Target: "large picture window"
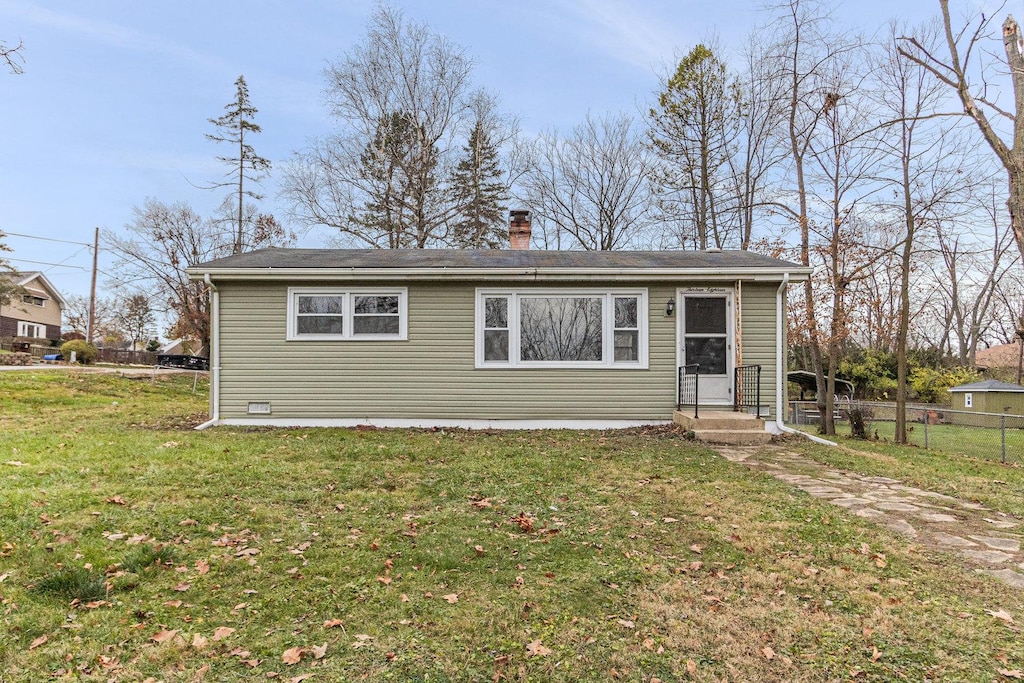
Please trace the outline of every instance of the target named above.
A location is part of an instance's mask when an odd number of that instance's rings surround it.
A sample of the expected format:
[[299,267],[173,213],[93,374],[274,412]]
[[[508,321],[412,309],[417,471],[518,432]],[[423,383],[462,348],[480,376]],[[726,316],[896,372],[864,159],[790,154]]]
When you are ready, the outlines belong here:
[[288,340],[394,340],[407,338],[407,293],[405,289],[347,289],[325,288],[289,288],[288,293]]
[[647,367],[646,334],[646,290],[616,292],[583,290],[552,291],[546,290],[512,291],[502,290],[477,290],[477,367]]

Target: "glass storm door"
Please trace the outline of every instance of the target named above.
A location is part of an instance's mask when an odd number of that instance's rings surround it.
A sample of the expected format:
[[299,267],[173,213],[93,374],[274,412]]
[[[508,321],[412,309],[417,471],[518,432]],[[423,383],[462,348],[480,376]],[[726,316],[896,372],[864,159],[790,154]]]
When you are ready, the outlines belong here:
[[699,364],[699,402],[710,404],[732,404],[733,341],[732,336],[732,293],[720,292],[688,292],[684,290],[679,293],[680,307],[680,357],[682,365]]

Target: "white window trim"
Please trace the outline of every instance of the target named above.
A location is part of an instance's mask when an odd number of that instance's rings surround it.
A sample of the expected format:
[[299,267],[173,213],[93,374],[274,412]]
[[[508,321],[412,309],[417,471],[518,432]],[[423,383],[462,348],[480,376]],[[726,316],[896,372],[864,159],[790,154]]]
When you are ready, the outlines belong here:
[[[286,341],[405,341],[408,337],[408,297],[407,288],[382,287],[378,288],[359,287],[355,288],[320,287],[288,287]],[[297,334],[297,300],[299,295],[327,295],[344,297],[343,310],[343,334]],[[385,296],[397,296],[399,305],[399,332],[395,334],[353,334],[353,316],[354,312],[353,297],[362,295]]]
[[[31,322],[19,321],[18,324],[18,336],[20,337],[41,339],[46,337],[46,325]],[[31,328],[32,333],[29,332]]]
[[[648,339],[648,292],[646,288],[636,289],[597,289],[591,288],[499,289],[477,288],[476,293],[474,330],[475,350],[475,368],[480,369],[606,369],[627,370],[648,369],[649,348]],[[602,347],[604,361],[520,361],[519,302],[521,297],[572,297],[602,297]],[[509,302],[508,313],[509,361],[484,361],[484,329],[485,319],[484,300],[490,297],[506,297]],[[615,297],[636,297],[638,301],[638,336],[639,352],[637,361],[614,361],[614,301]]]
[[967,391],[964,395],[965,408],[973,408],[973,394]]
[[[45,297],[29,293],[22,296],[22,303],[34,306],[41,308],[45,308]],[[40,303],[36,303],[37,298]]]

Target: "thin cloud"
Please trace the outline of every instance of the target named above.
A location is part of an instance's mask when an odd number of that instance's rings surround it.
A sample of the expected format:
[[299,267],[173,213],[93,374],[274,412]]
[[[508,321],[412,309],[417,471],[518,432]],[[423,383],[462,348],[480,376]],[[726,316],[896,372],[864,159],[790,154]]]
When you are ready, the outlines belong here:
[[7,0],[0,0],[0,12],[11,17],[46,27],[80,35],[111,46],[140,51],[162,54],[200,64],[208,67],[218,61],[183,44],[168,40],[159,36],[139,31],[116,23],[89,19],[72,13],[52,10],[25,2],[11,2]]
[[679,34],[664,26],[663,21],[647,16],[635,7],[617,0],[561,0],[560,5],[568,13],[575,15],[580,27],[579,31],[589,43],[601,49],[612,58],[642,69],[648,70],[671,57],[678,44]]

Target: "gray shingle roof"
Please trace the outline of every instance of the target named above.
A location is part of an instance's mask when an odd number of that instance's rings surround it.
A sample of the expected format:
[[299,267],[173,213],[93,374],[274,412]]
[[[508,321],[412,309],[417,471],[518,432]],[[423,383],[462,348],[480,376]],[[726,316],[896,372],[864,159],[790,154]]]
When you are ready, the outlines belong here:
[[503,269],[556,268],[601,270],[630,269],[719,269],[733,271],[748,269],[776,269],[780,271],[799,269],[800,265],[747,251],[706,252],[702,251],[548,251],[408,249],[398,250],[358,249],[299,249],[269,248],[217,259],[191,268],[193,272],[230,269],[258,269],[361,268],[374,269],[391,268],[442,269]]
[[975,393],[996,392],[1024,392],[1024,386],[1004,382],[996,380],[986,380],[978,382],[972,383],[957,386],[949,389],[948,392],[971,392]]

